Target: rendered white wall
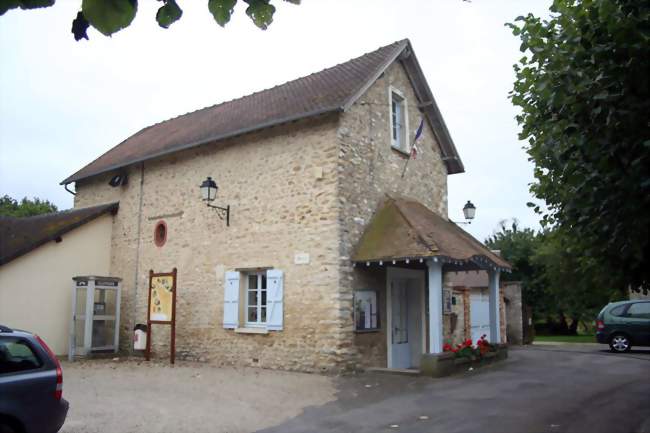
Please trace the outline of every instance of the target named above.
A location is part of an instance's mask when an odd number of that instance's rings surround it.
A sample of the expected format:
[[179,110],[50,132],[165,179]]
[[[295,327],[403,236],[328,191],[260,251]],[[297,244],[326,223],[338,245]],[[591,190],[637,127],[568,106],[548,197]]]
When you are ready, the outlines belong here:
[[0,324],[33,332],[41,336],[57,356],[67,354],[69,326],[71,318],[71,300],[72,276],[91,275],[109,276],[112,222],[112,216],[104,215],[62,236],[62,242],[57,243],[52,241],[0,267]]

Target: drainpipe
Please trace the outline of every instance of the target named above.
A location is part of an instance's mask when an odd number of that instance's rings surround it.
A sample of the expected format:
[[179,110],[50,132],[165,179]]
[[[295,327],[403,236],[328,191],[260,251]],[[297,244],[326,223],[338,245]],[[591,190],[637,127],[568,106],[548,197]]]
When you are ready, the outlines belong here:
[[[132,316],[132,323],[129,332],[131,332],[134,327],[137,320],[138,290],[139,286],[139,268],[140,262],[141,240],[142,211],[143,207],[143,194],[144,172],[144,162],[141,162],[140,169],[139,200],[138,211],[137,234],[136,259],[134,281]],[[132,356],[134,351],[133,344],[129,344],[129,352]]]
[[64,189],[68,192],[74,196],[77,194],[77,193],[69,189],[68,190],[68,186],[69,184],[67,183],[65,184],[64,185]]

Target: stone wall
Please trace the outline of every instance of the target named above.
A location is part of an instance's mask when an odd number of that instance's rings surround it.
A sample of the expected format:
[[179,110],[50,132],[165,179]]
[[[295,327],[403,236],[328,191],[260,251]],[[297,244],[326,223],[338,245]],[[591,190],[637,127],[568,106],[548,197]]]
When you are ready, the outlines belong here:
[[[386,365],[385,270],[366,272],[351,267],[352,251],[377,208],[388,195],[414,198],[442,216],[447,217],[447,173],[432,131],[426,121],[417,158],[410,161],[404,177],[400,177],[409,156],[391,147],[389,93],[390,85],[402,92],[407,100],[410,141],[421,120],[418,103],[402,65],[396,61],[345,113],[290,124],[165,156],[128,167],[129,185],[112,188],[106,184],[114,172],[78,182],[75,206],[80,207],[119,200],[120,210],[114,221],[111,254],[111,274],[123,278],[123,349],[127,349],[134,324],[146,321],[148,270],[165,271],[178,267],[177,352],[181,357],[211,360],[224,363],[310,371],[322,371]],[[271,266],[285,271],[284,330],[266,335],[239,334],[222,328],[224,271],[238,268]],[[361,334],[353,332],[353,290],[370,288],[379,290],[380,332]],[[220,185],[216,204],[231,204],[231,228],[200,200],[199,183],[209,175]],[[159,326],[154,329],[154,350],[158,356],[167,356],[168,330]],[[162,219],[168,226],[168,241],[162,248],[153,243],[154,226]],[[294,265],[294,253],[309,253],[311,261],[308,265]],[[463,315],[456,328],[465,322],[463,306],[456,306]]]
[[[339,291],[339,203],[337,199],[339,156],[336,117],[332,116],[299,122],[180,152],[129,167],[129,185],[113,188],[106,184],[112,173],[78,182],[75,206],[79,207],[119,200],[120,207],[113,226],[111,258],[111,275],[123,278],[122,341],[129,346],[134,323],[146,321],[149,269],[160,272],[178,268],[177,317],[177,352],[181,358],[213,360],[220,363],[312,371],[338,370],[347,362],[346,351],[350,343],[340,330],[341,297]],[[240,334],[222,327],[224,272],[232,269],[271,266],[284,271],[284,330],[263,335]],[[230,228],[201,200],[199,184],[210,175],[220,186],[215,204],[231,204]],[[168,329],[157,325],[154,329],[153,349],[156,356],[168,357]],[[155,224],[162,219],[168,226],[167,243],[160,248],[154,244],[153,235]],[[309,253],[310,263],[303,265],[294,264],[294,253]]]
[[406,98],[408,110],[409,138],[411,142],[422,116],[417,107],[418,102],[402,65],[396,61],[385,72],[350,109],[343,113],[337,133],[339,146],[338,181],[339,222],[340,226],[339,245],[341,274],[340,289],[342,328],[347,335],[342,336],[352,343],[350,357],[362,366],[386,367],[386,355],[385,312],[382,322],[382,332],[355,336],[353,330],[352,291],[372,288],[376,288],[385,294],[385,278],[369,279],[364,270],[352,268],[350,258],[365,228],[380,205],[389,196],[402,196],[416,199],[440,215],[447,217],[447,173],[432,131],[426,121],[422,136],[418,141],[419,152],[416,159],[410,160],[405,176],[400,177],[409,156],[391,147],[389,92],[390,85],[402,92]]
[[523,344],[523,330],[522,303],[521,282],[504,282],[502,285],[504,297],[508,300],[505,310],[506,316],[506,328],[507,342],[511,344]]

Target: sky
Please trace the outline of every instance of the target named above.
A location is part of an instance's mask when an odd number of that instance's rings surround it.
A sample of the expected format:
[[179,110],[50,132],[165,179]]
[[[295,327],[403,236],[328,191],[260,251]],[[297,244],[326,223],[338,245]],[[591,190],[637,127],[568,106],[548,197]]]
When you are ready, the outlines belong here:
[[329,67],[398,40],[409,38],[467,171],[448,177],[449,218],[463,222],[462,206],[469,199],[477,206],[476,219],[465,229],[482,241],[492,234],[502,220],[517,218],[523,227],[539,228],[539,217],[525,205],[532,200],[528,186],[533,180],[533,166],[518,139],[517,112],[507,97],[514,80],[513,64],[521,57],[519,42],[503,24],[530,12],[538,16],[548,16],[549,0],[399,0],[305,0],[298,6],[276,0],[277,10],[272,24],[266,32],[258,29],[245,14],[245,4],[240,0],[231,21],[224,29],[216,24],[207,9],[207,1],[178,0],[185,14],[167,30],[158,27],[154,17],[160,1],[140,0],[137,15],[131,26],[107,38],[92,28],[88,29],[89,41],[76,42],[69,30],[82,0],[58,0],[52,8],[27,11],[13,10],[0,17],[0,195],[48,199],[62,209],[73,207],[73,198],[59,182],[140,129],[169,118],[270,87]]

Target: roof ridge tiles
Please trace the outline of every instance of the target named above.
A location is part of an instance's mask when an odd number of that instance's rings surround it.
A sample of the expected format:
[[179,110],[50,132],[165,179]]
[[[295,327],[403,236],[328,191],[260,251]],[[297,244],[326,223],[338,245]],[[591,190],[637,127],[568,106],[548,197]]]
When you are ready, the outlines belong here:
[[[64,185],[172,153],[293,121],[344,110],[354,103],[377,78],[410,44],[409,39],[402,39],[351,59],[306,75],[245,95],[171,117],[143,128],[105,152],[60,183]],[[416,80],[425,80],[419,71]],[[451,168],[450,173],[459,172],[458,168]],[[429,120],[432,128],[437,126]]]
[[347,60],[311,73],[306,75],[300,76],[275,85],[271,87],[260,89],[247,94],[217,103],[200,108],[165,119],[143,128],[134,135],[138,134],[146,129],[192,114],[209,109],[216,108],[223,105],[252,97],[287,85],[322,73],[350,63],[353,68],[352,62],[392,46],[408,40],[407,38],[381,47],[375,50],[367,52],[363,54]]

